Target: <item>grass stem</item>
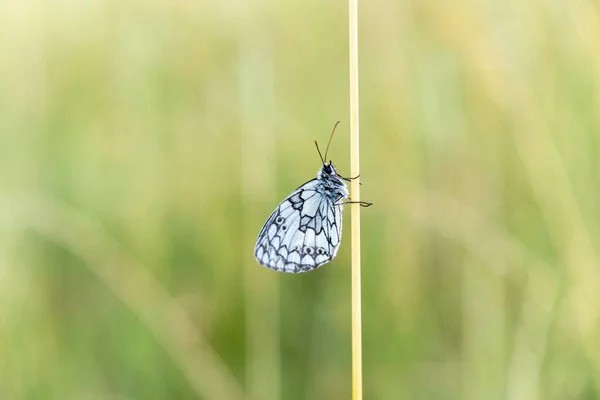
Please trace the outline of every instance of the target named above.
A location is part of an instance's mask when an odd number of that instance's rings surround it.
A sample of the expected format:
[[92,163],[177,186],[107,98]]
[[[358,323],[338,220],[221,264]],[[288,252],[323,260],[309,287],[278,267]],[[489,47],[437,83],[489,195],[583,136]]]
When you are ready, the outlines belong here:
[[[352,276],[352,353],[352,386],[353,400],[362,400],[362,353],[361,280],[360,227],[360,205],[355,203],[351,205]],[[359,166],[359,107],[358,84],[358,0],[349,0],[349,52],[350,122],[351,176],[358,176],[360,171]],[[351,181],[351,197],[353,201],[360,201],[360,190],[358,178]]]

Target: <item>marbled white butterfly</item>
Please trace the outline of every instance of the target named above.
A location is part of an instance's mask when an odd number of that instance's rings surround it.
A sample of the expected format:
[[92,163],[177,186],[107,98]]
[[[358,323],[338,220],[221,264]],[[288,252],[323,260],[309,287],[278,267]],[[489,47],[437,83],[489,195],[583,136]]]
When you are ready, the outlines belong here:
[[[259,263],[277,271],[296,273],[313,270],[333,259],[336,255],[340,245],[342,232],[342,205],[352,203],[342,201],[350,197],[345,181],[356,178],[345,178],[338,174],[333,162],[326,163],[328,149],[339,120],[333,129],[323,158],[316,141],[315,142],[322,164],[315,178],[301,185],[282,201],[266,221],[259,234],[255,245],[254,254]],[[367,207],[373,203],[359,202],[360,205]]]

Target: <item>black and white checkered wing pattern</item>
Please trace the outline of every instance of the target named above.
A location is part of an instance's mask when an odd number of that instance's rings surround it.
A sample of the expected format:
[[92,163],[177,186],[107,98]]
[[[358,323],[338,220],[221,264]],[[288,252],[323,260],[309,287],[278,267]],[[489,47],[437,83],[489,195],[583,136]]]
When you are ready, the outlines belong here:
[[335,257],[340,245],[342,229],[342,205],[334,205],[334,201],[324,193],[317,179],[306,183],[297,189],[284,200],[271,215],[259,233],[255,247],[254,255],[259,263],[274,270],[294,273],[310,271],[328,262]]

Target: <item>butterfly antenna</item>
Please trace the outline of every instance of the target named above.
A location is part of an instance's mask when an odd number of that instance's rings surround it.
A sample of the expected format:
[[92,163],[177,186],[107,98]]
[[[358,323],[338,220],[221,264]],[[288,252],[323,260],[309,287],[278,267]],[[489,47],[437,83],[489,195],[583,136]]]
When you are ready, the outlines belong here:
[[326,160],[327,159],[327,155],[330,144],[336,129],[336,128],[340,122],[341,121],[337,121],[334,126],[327,145],[325,153],[325,157],[324,160]]
[[321,159],[323,166],[325,163],[325,162],[319,148],[317,141],[316,140],[314,141],[319,155]]

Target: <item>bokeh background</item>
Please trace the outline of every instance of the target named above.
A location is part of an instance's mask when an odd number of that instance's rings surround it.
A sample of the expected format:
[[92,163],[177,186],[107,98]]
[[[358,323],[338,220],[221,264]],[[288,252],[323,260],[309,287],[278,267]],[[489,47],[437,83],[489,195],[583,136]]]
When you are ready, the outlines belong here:
[[[340,1],[260,1],[10,0],[0,2],[0,399],[347,399],[351,394],[349,213],[346,209],[345,240],[335,261],[316,271],[299,275],[278,274],[256,264],[252,255],[256,233],[277,203],[295,187],[314,176],[320,164],[312,140],[325,144],[335,120],[342,120],[329,152],[341,172],[349,175],[347,3]],[[362,211],[364,392],[367,399],[600,399],[600,98],[600,8],[595,1],[443,1],[375,0],[360,3],[361,197],[376,204]]]

